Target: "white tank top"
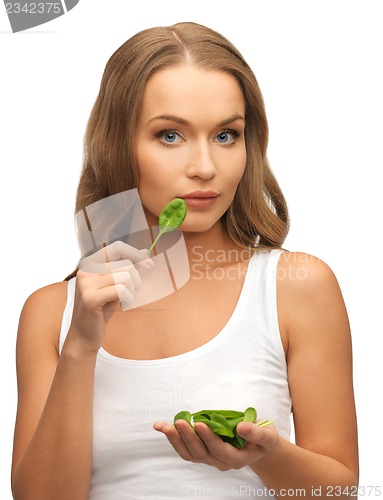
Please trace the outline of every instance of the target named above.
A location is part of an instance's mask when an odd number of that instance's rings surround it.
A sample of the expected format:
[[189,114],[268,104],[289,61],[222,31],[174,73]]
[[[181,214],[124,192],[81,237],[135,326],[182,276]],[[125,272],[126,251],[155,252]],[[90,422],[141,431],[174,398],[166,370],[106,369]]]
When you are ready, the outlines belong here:
[[[257,409],[259,418],[273,420],[281,436],[289,440],[291,403],[287,377],[287,369],[278,324],[276,297],[276,275],[278,260],[282,250],[256,252],[251,258],[236,307],[224,328],[211,340],[196,349],[173,357],[151,360],[134,360],[118,358],[101,348],[98,353],[95,371],[93,447],[93,468],[89,500],[137,500],[144,499],[163,500],[196,497],[212,497],[216,499],[243,497],[266,497],[265,485],[250,467],[222,472],[211,466],[187,462],[179,457],[163,435],[152,428],[154,422],[161,421],[172,423],[174,415],[183,409],[194,412],[204,409],[230,409],[243,411],[251,405]],[[67,304],[64,311],[60,339],[60,351],[71,323],[75,285],[75,277],[68,282]]]

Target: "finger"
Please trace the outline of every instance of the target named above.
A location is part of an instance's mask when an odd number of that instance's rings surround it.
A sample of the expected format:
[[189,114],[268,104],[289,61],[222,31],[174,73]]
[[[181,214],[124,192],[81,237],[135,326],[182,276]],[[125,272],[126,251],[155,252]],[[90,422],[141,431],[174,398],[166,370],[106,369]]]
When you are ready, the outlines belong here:
[[80,269],[77,274],[77,283],[84,283],[84,288],[103,289],[101,288],[109,287],[113,285],[122,280],[114,279],[114,275],[119,273],[107,273],[103,274],[95,273],[90,273],[82,269]]
[[195,428],[198,435],[204,443],[210,454],[218,460],[223,464],[230,464],[235,462],[242,457],[239,454],[239,450],[234,447],[230,444],[225,442],[210,429],[206,424],[199,422],[195,423]]
[[[141,286],[141,278],[133,266],[131,266],[129,271],[124,270],[117,272],[105,274],[100,274],[88,273],[82,270],[78,270],[78,280],[82,282],[86,280],[83,286],[87,288],[100,289],[113,286],[122,285],[116,289],[116,296],[114,300],[119,300],[126,301],[128,297],[130,304],[136,292]],[[130,293],[127,295],[121,286],[125,286]]]
[[133,293],[123,284],[116,284],[115,286],[120,301],[121,309],[124,311],[128,310],[133,303],[134,299],[134,293]]
[[[136,292],[136,287],[133,279],[130,272],[126,271],[112,273],[113,278],[116,285],[117,292],[120,300],[120,305],[122,310],[124,311],[128,310],[133,303]],[[140,283],[137,284],[140,286]]]
[[150,259],[138,263],[134,265],[131,260],[126,259],[118,261],[99,263],[101,262],[93,262],[87,258],[79,261],[78,268],[85,272],[95,274],[109,274],[117,271],[128,271],[130,272],[135,283],[136,288],[139,289],[141,285],[141,278],[138,271],[137,272],[136,266],[139,266],[139,268],[148,269],[152,268],[154,265],[153,261]]
[[201,437],[197,430],[199,428],[203,427],[208,433],[213,435],[213,439],[216,438],[217,440],[216,444],[222,449],[228,444],[225,443],[209,429],[207,425],[203,424],[199,424],[195,425],[196,433],[188,423],[183,420],[178,420],[176,424],[177,429],[187,449],[195,462],[205,463],[213,466],[221,470],[226,470],[229,468],[227,463],[219,459],[218,455],[213,455],[210,450],[205,441],[201,439]]
[[[133,263],[129,260],[114,262],[108,262],[107,258],[102,248],[101,252],[103,252],[103,261],[100,260],[100,256],[92,255],[80,260],[78,266],[82,271],[95,274],[110,274],[113,268],[121,267],[124,265],[130,265]],[[97,260],[93,260],[94,256],[97,256],[94,258]]]
[[[126,269],[132,266],[132,261],[129,259],[124,259],[120,260],[112,261],[108,262],[109,266],[109,269],[112,271],[116,271],[124,269]],[[98,264],[96,265],[101,265],[99,264]]]
[[128,270],[134,283],[136,290],[138,290],[141,288],[142,284],[141,276],[140,275],[135,266],[136,265],[130,265],[128,268]]
[[170,425],[163,422],[159,422],[154,424],[154,429],[164,434],[174,449],[179,455],[184,460],[193,462],[194,460],[182,439],[179,433],[175,427]]
[[274,426],[265,427],[261,427],[253,423],[248,423],[242,422],[237,425],[236,432],[237,430],[238,435],[253,445],[259,446],[267,450],[271,450],[277,444],[278,438],[278,434]]
[[125,243],[121,241],[116,241],[111,244],[104,246],[97,251],[81,260],[85,262],[91,262],[101,264],[121,260],[128,259],[134,262],[142,262],[148,260],[153,264],[152,259],[150,259],[148,255],[148,251],[145,249],[140,250]]
[[[140,250],[135,248],[121,241],[115,241],[115,242],[103,248],[105,254],[109,262],[124,259],[129,259],[135,263],[148,260],[149,258],[146,250]],[[100,259],[100,254],[96,257]]]
[[136,287],[133,279],[131,275],[128,271],[121,271],[119,272],[113,272],[112,274],[113,280],[116,285],[121,284],[123,285],[134,295],[136,291]]
[[[129,272],[134,283],[136,291],[140,289],[142,285],[142,281],[141,276],[136,267],[142,265],[143,268],[151,267],[151,264],[147,265],[147,261],[133,265],[131,261],[127,260],[122,261],[118,261],[111,263],[111,269],[113,273],[123,271]],[[128,263],[122,266],[118,266],[119,263]]]
[[131,293],[124,285],[120,284],[117,285],[113,284],[113,285],[100,288],[93,293],[91,297],[88,297],[88,305],[92,308],[103,308],[107,304],[111,302],[121,300],[120,297],[121,297],[128,302],[132,300]]
[[205,445],[198,435],[194,430],[190,424],[184,420],[176,420],[175,425],[176,429],[183,442],[191,456],[197,461],[204,461],[208,460],[208,451]]
[[[134,291],[139,290],[142,286],[142,280],[140,275],[135,266],[131,262],[130,265],[129,265],[125,267],[116,267],[116,268],[112,273],[113,276],[118,274],[122,272],[127,273],[125,272],[129,273],[131,279],[134,285],[135,290],[131,290]],[[129,262],[131,261],[123,261],[125,262]],[[119,282],[118,278],[116,282]],[[118,264],[118,262],[115,263]]]
[[[119,268],[123,268],[132,267],[133,263],[131,260],[127,259],[121,259],[123,260],[112,261],[108,263],[111,270],[118,270]],[[154,267],[154,263],[152,259],[148,258],[145,260],[134,263],[134,267],[135,265],[139,268],[148,269],[150,269]],[[96,264],[99,265],[101,264]]]

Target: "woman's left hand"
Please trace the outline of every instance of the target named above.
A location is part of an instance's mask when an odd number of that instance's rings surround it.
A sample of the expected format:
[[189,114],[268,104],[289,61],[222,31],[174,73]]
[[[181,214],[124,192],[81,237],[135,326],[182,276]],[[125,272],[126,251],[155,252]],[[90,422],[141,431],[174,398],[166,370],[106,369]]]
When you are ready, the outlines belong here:
[[206,424],[199,422],[194,424],[195,432],[187,421],[183,420],[176,420],[176,427],[163,422],[158,422],[153,425],[154,429],[165,434],[168,440],[180,457],[187,461],[198,463],[204,463],[215,467],[221,471],[226,471],[232,469],[239,469],[247,465],[251,465],[260,460],[273,450],[279,442],[279,435],[276,429],[273,425],[266,427],[261,427],[253,423],[239,423],[236,430],[239,436],[246,440],[246,444],[243,448],[239,449],[228,443],[221,440]]

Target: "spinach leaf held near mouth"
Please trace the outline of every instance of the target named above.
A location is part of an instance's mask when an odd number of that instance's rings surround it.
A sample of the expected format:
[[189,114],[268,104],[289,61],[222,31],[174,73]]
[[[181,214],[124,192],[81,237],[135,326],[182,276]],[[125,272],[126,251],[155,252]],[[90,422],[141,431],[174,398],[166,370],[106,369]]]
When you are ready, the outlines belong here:
[[148,255],[150,255],[154,247],[159,239],[164,233],[173,231],[179,227],[185,219],[187,212],[187,207],[185,201],[181,198],[176,198],[172,200],[164,207],[159,216],[159,222],[158,224],[160,229],[158,234],[153,243],[148,251]]

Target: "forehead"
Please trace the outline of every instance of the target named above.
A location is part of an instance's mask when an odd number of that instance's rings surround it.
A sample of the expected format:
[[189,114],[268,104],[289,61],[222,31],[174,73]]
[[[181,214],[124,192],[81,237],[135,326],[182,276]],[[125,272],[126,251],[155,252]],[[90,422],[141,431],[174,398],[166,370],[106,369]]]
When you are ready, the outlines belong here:
[[145,88],[141,118],[145,122],[149,120],[154,116],[164,114],[175,114],[190,120],[198,120],[206,118],[221,120],[226,117],[238,113],[245,114],[245,103],[241,87],[235,77],[223,71],[204,70],[191,65],[183,65],[173,68],[162,70],[151,76]]

